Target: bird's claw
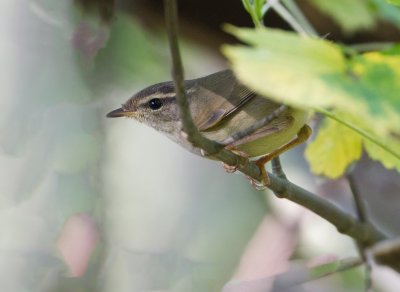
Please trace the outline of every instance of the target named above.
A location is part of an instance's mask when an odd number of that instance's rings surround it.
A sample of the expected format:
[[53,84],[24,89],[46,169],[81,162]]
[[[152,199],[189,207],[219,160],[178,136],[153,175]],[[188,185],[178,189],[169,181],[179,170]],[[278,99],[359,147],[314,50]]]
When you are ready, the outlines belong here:
[[233,173],[237,171],[238,167],[237,165],[229,165],[225,163],[223,163],[223,167],[226,172],[229,173]]

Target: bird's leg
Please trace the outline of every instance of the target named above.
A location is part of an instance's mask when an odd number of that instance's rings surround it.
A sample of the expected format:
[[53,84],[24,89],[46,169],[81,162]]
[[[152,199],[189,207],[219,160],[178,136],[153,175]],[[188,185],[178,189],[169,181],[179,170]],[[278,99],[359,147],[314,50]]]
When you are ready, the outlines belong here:
[[267,186],[270,184],[269,178],[265,168],[265,164],[272,160],[274,158],[294,147],[306,141],[310,136],[312,132],[311,128],[307,125],[304,125],[299,131],[296,138],[272,152],[266,155],[261,157],[257,160],[255,162],[256,164],[259,168],[261,175],[262,179],[260,181],[262,185]]

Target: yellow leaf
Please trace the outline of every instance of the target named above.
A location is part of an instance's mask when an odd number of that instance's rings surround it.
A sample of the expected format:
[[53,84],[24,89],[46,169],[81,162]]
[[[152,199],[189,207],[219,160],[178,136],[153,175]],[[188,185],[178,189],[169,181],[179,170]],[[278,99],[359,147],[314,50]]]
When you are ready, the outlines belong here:
[[306,150],[305,155],[310,165],[312,172],[319,175],[323,175],[333,179],[337,178],[344,174],[347,168],[352,162],[357,160],[361,157],[362,149],[362,140],[361,136],[345,126],[331,119],[325,119],[322,124],[314,141],[309,144]]
[[[388,169],[396,169],[400,172],[400,160],[392,154],[381,147],[364,138],[364,145],[366,150],[368,154],[371,159],[376,160],[380,162]],[[384,140],[384,144],[394,152],[396,153],[400,153],[400,141],[393,139],[389,140]]]

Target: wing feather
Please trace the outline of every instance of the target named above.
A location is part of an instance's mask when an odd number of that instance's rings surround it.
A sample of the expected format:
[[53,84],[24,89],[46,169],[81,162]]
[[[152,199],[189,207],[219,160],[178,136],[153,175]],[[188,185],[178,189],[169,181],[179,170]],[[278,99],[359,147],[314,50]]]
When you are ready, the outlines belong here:
[[192,93],[192,98],[198,99],[196,103],[203,105],[207,103],[208,107],[200,106],[191,111],[194,112],[193,118],[196,125],[200,131],[208,131],[215,127],[238,111],[256,96],[254,92],[242,85],[238,83],[230,70],[225,70],[205,77],[200,79],[196,80],[195,92]]

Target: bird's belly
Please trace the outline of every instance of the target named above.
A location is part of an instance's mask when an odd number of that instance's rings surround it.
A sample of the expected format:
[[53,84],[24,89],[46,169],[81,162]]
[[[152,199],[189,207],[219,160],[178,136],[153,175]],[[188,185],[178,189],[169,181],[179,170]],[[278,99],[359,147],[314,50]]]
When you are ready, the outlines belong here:
[[277,149],[286,144],[295,138],[300,130],[305,124],[308,116],[308,113],[298,110],[294,110],[292,114],[294,121],[291,126],[275,133],[268,134],[256,140],[238,145],[234,148],[249,155],[249,157],[255,157],[267,154],[272,152]]

